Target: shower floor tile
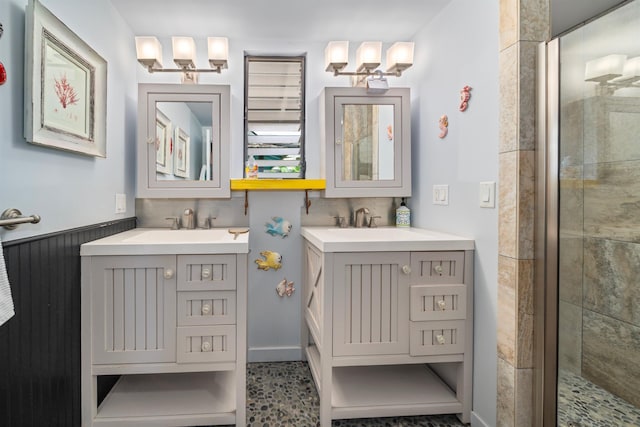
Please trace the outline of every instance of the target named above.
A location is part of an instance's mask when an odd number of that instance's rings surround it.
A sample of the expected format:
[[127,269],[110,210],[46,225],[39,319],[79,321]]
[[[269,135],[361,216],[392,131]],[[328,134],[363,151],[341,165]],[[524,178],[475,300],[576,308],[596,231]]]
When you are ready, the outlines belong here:
[[[249,363],[247,369],[247,427],[315,427],[319,425],[319,400],[309,368],[306,362],[279,362],[275,363]],[[466,425],[459,421],[455,415],[437,416],[397,417],[345,420],[334,420],[331,427],[458,427]]]
[[560,370],[558,381],[558,426],[563,427],[570,426],[572,422],[581,427],[627,427],[640,426],[640,409],[621,399],[592,383],[582,377],[565,370]]

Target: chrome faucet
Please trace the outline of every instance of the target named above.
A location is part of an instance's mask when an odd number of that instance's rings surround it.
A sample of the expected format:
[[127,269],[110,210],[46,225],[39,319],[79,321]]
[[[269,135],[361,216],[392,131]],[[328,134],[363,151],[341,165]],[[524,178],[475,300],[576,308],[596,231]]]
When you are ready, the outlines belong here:
[[182,224],[184,228],[191,229],[195,229],[195,224],[194,213],[193,209],[189,208],[188,208],[184,210],[182,217]]
[[355,217],[354,226],[357,228],[367,227],[368,222],[366,218],[366,215],[369,215],[369,209],[365,208],[359,208],[355,213]]

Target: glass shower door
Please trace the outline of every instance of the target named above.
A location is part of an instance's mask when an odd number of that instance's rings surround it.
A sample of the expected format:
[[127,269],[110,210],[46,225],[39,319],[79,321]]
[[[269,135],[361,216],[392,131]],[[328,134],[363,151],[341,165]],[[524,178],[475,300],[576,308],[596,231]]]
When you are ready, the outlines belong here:
[[560,38],[560,86],[559,191],[558,340],[557,421],[558,426],[640,426],[640,0],[634,0]]

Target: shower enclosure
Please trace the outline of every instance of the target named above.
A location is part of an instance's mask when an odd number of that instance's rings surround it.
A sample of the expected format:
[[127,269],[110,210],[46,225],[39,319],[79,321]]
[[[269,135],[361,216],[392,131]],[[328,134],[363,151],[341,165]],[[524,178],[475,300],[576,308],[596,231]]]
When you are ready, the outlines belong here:
[[542,218],[545,246],[546,277],[546,339],[544,369],[544,426],[640,426],[640,0],[633,0],[555,39],[542,49],[547,66],[541,81],[546,88],[546,140],[541,149],[539,167],[544,183],[540,190],[545,195],[546,217]]

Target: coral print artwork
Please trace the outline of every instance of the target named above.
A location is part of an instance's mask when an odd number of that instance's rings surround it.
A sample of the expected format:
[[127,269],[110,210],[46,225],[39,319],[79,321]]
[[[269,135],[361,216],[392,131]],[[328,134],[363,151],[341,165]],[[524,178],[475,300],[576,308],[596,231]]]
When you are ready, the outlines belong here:
[[87,118],[89,117],[91,104],[90,87],[91,71],[88,65],[83,63],[79,58],[47,40],[44,47],[43,56],[45,63],[42,80],[43,102],[43,125],[58,129],[70,134],[85,138],[90,138],[91,132]]

